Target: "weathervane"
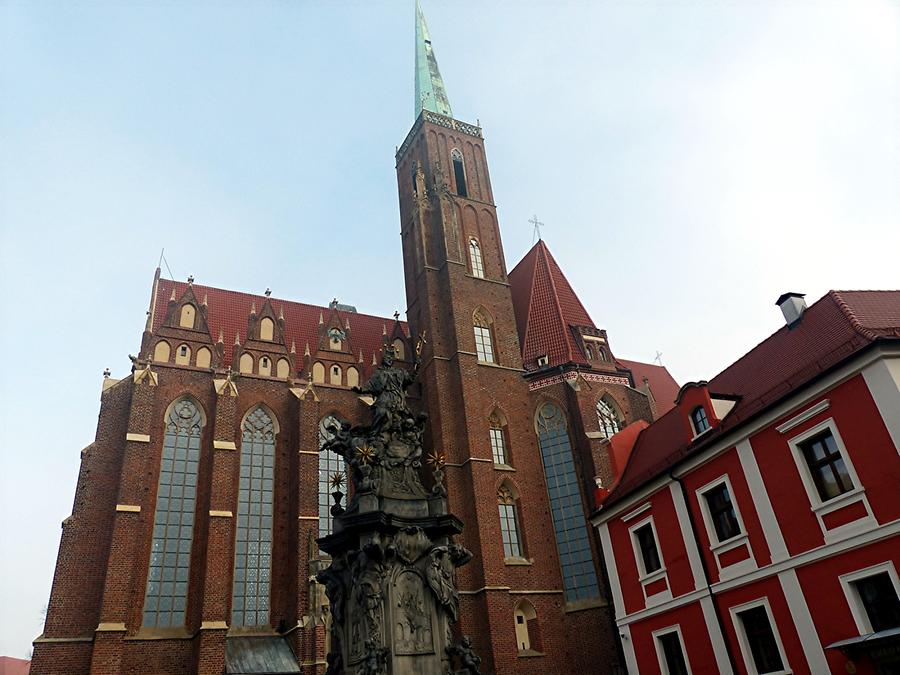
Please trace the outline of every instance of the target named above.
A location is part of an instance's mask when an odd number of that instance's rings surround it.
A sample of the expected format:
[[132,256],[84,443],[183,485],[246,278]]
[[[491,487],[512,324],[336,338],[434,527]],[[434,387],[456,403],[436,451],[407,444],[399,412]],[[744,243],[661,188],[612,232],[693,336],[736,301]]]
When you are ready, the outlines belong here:
[[540,228],[545,224],[538,220],[535,214],[528,222],[533,224],[534,228],[533,237],[533,243],[540,239],[541,239],[541,235]]

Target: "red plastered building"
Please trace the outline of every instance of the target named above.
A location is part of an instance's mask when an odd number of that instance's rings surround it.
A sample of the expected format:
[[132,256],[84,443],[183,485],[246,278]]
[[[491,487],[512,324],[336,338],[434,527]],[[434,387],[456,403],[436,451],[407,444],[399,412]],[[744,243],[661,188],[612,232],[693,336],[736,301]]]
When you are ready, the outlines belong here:
[[831,291],[807,309],[802,295],[789,293],[778,299],[787,324],[711,380],[683,385],[671,410],[637,434],[612,436],[612,444],[629,459],[611,487],[598,494],[599,507],[591,518],[600,535],[614,603],[617,627],[629,673],[900,673],[900,538],[900,291]]
[[395,155],[408,322],[365,314],[335,301],[323,306],[162,278],[156,271],[145,330],[129,376],[104,379],[96,438],[83,452],[72,514],[65,519],[44,632],[35,642],[32,673],[325,673],[330,609],[314,574],[326,563],[315,541],[330,530],[331,476],[343,468],[335,456],[319,452],[329,417],[367,423],[371,401],[351,389],[369,378],[389,346],[402,367],[411,367],[419,337],[424,337],[418,382],[411,392],[412,404],[428,414],[426,446],[446,460],[445,478],[450,508],[466,525],[459,539],[475,556],[459,573],[460,633],[471,635],[485,673],[623,672],[598,539],[588,521],[596,490],[606,489],[628,459],[629,444],[609,441],[619,429],[639,429],[673,408],[679,387],[662,366],[616,359],[605,331],[596,326],[544,242],[540,240],[508,274],[480,127],[453,118],[421,12],[417,25],[417,118]]

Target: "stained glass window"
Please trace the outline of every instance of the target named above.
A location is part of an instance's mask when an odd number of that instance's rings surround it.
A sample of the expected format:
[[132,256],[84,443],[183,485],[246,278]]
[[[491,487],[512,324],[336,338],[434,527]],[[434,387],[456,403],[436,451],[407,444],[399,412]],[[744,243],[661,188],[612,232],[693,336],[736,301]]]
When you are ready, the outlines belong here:
[[198,406],[191,399],[182,399],[173,405],[168,415],[164,438],[156,504],[148,575],[143,612],[143,625],[147,627],[171,627],[184,625],[185,621],[195,509],[202,420]]
[[588,538],[588,528],[583,508],[574,465],[574,460],[563,411],[554,403],[546,403],[537,412],[537,428],[545,477],[548,488],[552,516],[564,584],[566,600],[570,602],[598,597],[599,593],[596,575]]
[[241,447],[232,611],[232,626],[264,626],[269,624],[269,610],[271,578],[274,486],[275,433],[273,420],[263,408],[258,407],[248,415],[243,425]]
[[507,486],[502,486],[498,492],[498,503],[504,552],[506,558],[522,558],[522,550],[519,532],[516,503],[512,493]]
[[[331,451],[322,451],[319,455],[318,486],[318,500],[319,536],[321,537],[331,534],[332,528],[332,518],[330,509],[333,502],[331,496],[332,489],[331,484],[331,477],[336,473],[344,472],[345,468],[342,458]],[[329,415],[321,420],[319,427],[319,448],[334,435],[327,429],[331,426],[339,427],[340,423],[335,416]]]

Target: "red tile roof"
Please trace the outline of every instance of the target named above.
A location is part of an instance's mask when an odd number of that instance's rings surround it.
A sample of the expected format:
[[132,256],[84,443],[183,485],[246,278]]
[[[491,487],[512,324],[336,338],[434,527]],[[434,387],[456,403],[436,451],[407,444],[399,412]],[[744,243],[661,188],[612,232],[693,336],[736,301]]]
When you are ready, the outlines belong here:
[[550,367],[572,362],[590,365],[576,343],[570,326],[581,326],[596,327],[543,240],[539,240],[509,274],[509,279],[523,359],[527,363],[534,361],[540,356],[547,355]]
[[619,364],[631,370],[635,388],[640,389],[646,377],[656,404],[657,417],[667,413],[675,404],[675,400],[680,388],[676,381],[664,366],[617,358]]
[[0,675],[28,675],[30,668],[30,661],[13,657],[5,656],[0,656]]
[[[261,313],[267,297],[194,284],[193,292],[200,303],[206,296],[208,304],[207,317],[212,342],[218,341],[220,329],[224,338],[225,365],[231,364],[235,336],[239,335],[242,344],[246,342],[251,305],[255,303],[257,312]],[[320,315],[327,321],[331,312],[331,308],[284,300],[272,297],[271,302],[276,315],[282,309],[285,321],[284,334],[286,348],[290,349],[292,341],[295,343],[300,366],[306,344],[315,355],[319,337],[318,330]],[[368,370],[372,362],[373,353],[380,356],[384,330],[392,331],[394,319],[344,311],[339,311],[342,327],[347,319],[350,323],[349,339],[355,356],[363,353],[364,370]],[[160,278],[152,329],[154,333],[164,323],[169,300],[174,286],[176,298],[180,299],[187,288],[187,283]],[[404,334],[409,335],[405,322],[400,322]]]
[[685,457],[699,452],[722,436],[805,385],[818,376],[879,339],[900,338],[900,291],[831,291],[805,311],[800,321],[790,328],[784,326],[709,381],[708,388],[711,395],[721,394],[739,396],[737,404],[718,426],[693,443],[677,409],[671,410],[641,433],[620,481],[604,503],[604,508],[619,500],[669,469]]

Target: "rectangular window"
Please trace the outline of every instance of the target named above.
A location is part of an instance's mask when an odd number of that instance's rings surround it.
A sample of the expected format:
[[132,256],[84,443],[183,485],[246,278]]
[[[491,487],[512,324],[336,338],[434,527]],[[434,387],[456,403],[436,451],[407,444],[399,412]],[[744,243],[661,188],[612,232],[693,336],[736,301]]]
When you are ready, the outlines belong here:
[[494,463],[497,464],[503,465],[507,464],[505,441],[502,428],[491,427],[489,431],[493,458]]
[[900,600],[889,572],[885,571],[851,582],[858,595],[870,624],[873,632],[877,632],[900,627]]
[[504,552],[506,558],[518,558],[522,557],[522,553],[521,544],[519,538],[518,526],[515,508],[515,504],[505,503],[499,503],[499,511]]
[[722,542],[741,534],[741,530],[726,483],[722,483],[703,493],[718,542]]
[[745,637],[756,673],[760,674],[780,672],[784,670],[784,664],[779,646],[774,632],[765,605],[758,605],[738,612],[736,614]]
[[854,486],[846,464],[837,445],[835,438],[830,429],[826,430],[798,444],[808,467],[820,499],[824,502],[852,490]]
[[474,329],[477,357],[479,361],[493,363],[494,357],[490,327],[475,325]]
[[636,529],[633,533],[638,545],[644,569],[644,575],[648,575],[662,568],[655,536],[652,525],[648,523]]
[[687,665],[680,637],[677,630],[673,630],[669,632],[657,635],[656,637],[661,655],[661,659],[665,675],[689,675],[689,671]]

